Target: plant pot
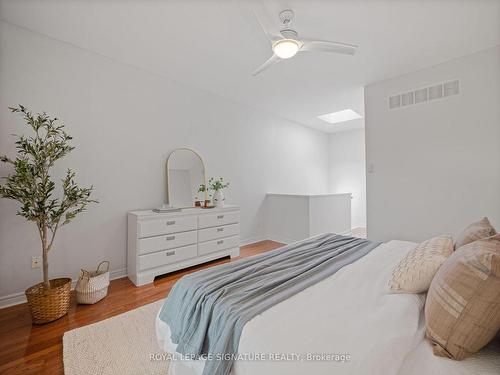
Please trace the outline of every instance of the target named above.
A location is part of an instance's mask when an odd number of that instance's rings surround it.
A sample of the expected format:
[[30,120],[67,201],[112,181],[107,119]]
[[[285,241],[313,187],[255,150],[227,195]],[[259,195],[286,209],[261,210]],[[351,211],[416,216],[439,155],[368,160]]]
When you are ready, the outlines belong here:
[[44,324],[55,320],[67,314],[69,309],[70,302],[71,280],[70,278],[58,278],[58,279],[49,280],[51,287],[50,289],[45,289],[42,282],[29,288],[25,291],[32,318],[33,324]]
[[214,206],[222,208],[224,205],[225,198],[223,193],[222,190],[217,190],[216,192],[215,190],[212,198]]

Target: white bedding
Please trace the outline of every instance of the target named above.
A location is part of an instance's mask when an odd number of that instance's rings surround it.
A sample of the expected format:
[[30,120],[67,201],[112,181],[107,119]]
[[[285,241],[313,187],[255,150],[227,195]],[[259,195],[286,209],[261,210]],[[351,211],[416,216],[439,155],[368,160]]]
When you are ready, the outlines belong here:
[[461,361],[457,361],[446,358],[434,356],[432,352],[432,347],[428,340],[425,339],[425,328],[422,324],[421,333],[421,339],[419,345],[407,356],[399,373],[401,375],[500,375],[500,340],[494,341],[477,353],[472,356]]
[[[264,357],[269,358],[270,354],[289,355],[281,360],[237,360],[232,369],[231,375],[324,374],[356,374],[413,375],[430,372],[426,369],[421,372],[411,372],[425,355],[434,358],[424,345],[422,315],[424,295],[388,294],[387,282],[395,265],[415,244],[410,242],[392,241],[381,245],[363,258],[339,271],[332,276],[264,312],[246,324],[242,333],[238,352],[242,355],[252,355],[265,353]],[[204,364],[202,360],[189,361],[174,360],[170,368],[170,375],[200,375]],[[161,349],[174,354],[176,345],[170,341],[169,326],[157,318],[156,327],[158,341]],[[345,362],[306,360],[309,353],[326,354],[350,354],[350,360]],[[296,355],[300,355],[302,360],[297,360]],[[418,358],[411,356],[417,352]]]

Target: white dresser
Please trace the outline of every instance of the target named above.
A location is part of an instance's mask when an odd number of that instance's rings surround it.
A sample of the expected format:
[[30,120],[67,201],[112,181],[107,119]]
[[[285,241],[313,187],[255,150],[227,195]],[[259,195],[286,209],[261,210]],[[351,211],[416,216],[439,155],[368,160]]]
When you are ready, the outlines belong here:
[[130,280],[137,286],[151,283],[156,276],[192,266],[226,256],[234,257],[239,255],[239,230],[240,212],[238,206],[227,206],[223,208],[204,209],[198,208],[183,209],[179,212],[165,213],[155,213],[150,210],[128,212],[127,274]]

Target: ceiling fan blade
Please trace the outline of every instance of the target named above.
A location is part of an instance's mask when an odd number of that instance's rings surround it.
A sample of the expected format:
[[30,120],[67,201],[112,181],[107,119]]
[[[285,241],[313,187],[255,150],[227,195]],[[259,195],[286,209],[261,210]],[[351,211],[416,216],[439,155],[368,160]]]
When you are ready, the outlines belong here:
[[300,51],[319,51],[343,54],[354,55],[359,47],[355,45],[336,42],[301,39],[302,45]]
[[280,37],[273,34],[268,31],[262,22],[260,18],[257,14],[255,10],[253,10],[253,13],[261,28],[264,33],[270,42],[272,42],[275,40],[280,38]]
[[252,73],[253,77],[257,75],[274,64],[279,62],[281,59],[277,56],[273,54],[268,60]]

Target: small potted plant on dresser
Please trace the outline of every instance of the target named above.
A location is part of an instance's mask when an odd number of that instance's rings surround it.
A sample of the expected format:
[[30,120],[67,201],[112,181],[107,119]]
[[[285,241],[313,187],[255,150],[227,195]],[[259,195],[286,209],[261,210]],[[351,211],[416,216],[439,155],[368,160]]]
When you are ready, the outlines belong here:
[[222,177],[218,179],[214,179],[212,176],[209,181],[209,189],[213,190],[214,192],[212,199],[213,201],[214,206],[219,207],[224,207],[225,198],[223,193],[223,189],[229,187],[229,182],[225,183],[224,182]]
[[206,199],[208,194],[208,189],[206,185],[204,184],[200,184],[198,189],[198,193],[202,193],[202,195],[200,195],[204,198],[200,199],[198,196],[196,199],[195,206],[200,207],[207,207],[210,203],[210,201]]
[[15,159],[0,155],[0,161],[11,165],[14,172],[5,178],[5,183],[0,185],[0,197],[18,201],[21,205],[18,214],[27,220],[35,223],[40,237],[43,263],[43,282],[28,288],[25,292],[34,324],[48,323],[65,315],[69,309],[71,278],[60,278],[49,280],[48,267],[48,255],[52,248],[56,234],[61,227],[67,224],[86,208],[89,203],[98,203],[90,197],[93,187],[79,187],[75,182],[75,173],[69,169],[62,180],[62,197],[58,198],[54,194],[55,184],[51,179],[49,173],[55,162],[62,158],[74,149],[69,142],[73,138],[64,131],[64,125],[58,124],[57,118],[51,118],[45,113],[33,115],[24,105],[9,109],[14,113],[22,115],[30,129],[35,133],[31,136],[19,135],[16,142],[17,155]]

